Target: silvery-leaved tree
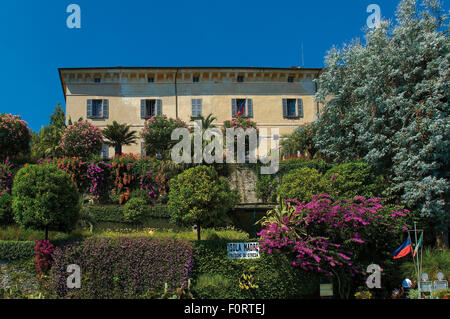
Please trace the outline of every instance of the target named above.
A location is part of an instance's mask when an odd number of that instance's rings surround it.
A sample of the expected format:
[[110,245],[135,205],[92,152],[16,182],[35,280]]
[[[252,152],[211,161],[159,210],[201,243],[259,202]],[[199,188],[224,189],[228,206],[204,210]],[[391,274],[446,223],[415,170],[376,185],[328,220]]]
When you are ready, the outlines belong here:
[[414,0],[402,0],[398,6],[396,23],[384,22],[374,30],[367,31],[365,44],[354,42],[340,50],[333,48],[326,57],[326,68],[317,81],[319,88],[315,99],[323,105],[314,142],[322,155],[336,162],[343,162],[362,158],[380,171],[386,178],[388,185],[385,196],[394,200],[401,200],[407,207],[433,219],[436,227],[438,246],[448,246],[449,208],[449,135],[450,131],[449,86],[449,67],[450,61],[448,29],[448,19],[438,0],[426,0],[419,4]]

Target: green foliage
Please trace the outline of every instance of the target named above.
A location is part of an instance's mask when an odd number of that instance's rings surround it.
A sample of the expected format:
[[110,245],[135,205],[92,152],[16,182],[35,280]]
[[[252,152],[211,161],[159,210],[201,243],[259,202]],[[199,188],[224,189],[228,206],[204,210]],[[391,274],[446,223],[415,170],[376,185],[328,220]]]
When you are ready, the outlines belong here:
[[287,135],[281,140],[280,144],[282,148],[280,153],[284,156],[296,156],[298,151],[304,155],[308,154],[309,158],[313,158],[317,152],[313,139],[317,126],[316,122],[303,125],[299,127],[292,133]]
[[125,221],[135,223],[142,221],[142,220],[144,216],[145,206],[147,206],[147,204],[145,200],[141,198],[132,198],[122,207],[123,214]]
[[8,224],[12,222],[13,221],[12,206],[12,197],[9,193],[5,193],[2,195],[0,195],[0,224]]
[[32,258],[34,255],[34,241],[9,241],[11,240],[6,241],[0,240],[0,260],[4,260],[11,261]]
[[172,216],[172,220],[178,224],[183,225],[197,225],[198,229],[203,225],[218,217],[222,216],[233,207],[238,200],[238,196],[235,191],[231,191],[228,181],[224,178],[219,176],[213,167],[203,166],[199,166],[188,169],[170,181],[171,189],[169,195],[169,210]]
[[113,124],[107,125],[105,129],[102,130],[102,133],[105,139],[105,143],[109,146],[114,147],[116,155],[122,155],[122,146],[126,145],[135,144],[137,139],[136,135],[136,131],[130,131],[131,126],[124,124],[120,124],[113,120]]
[[172,141],[171,136],[173,130],[177,128],[187,128],[187,124],[179,119],[175,119],[169,118],[165,115],[159,115],[149,119],[145,122],[144,127],[141,133],[141,136],[144,140],[144,147],[147,153],[152,156],[159,154],[164,158],[168,158],[170,149],[176,144],[176,141]]
[[65,115],[60,103],[58,103],[55,108],[53,113],[50,117],[50,121],[49,125],[42,128],[38,135],[35,131],[32,136],[31,151],[32,157],[36,159],[44,158],[52,158],[62,156],[63,153],[60,147],[61,138],[66,128],[65,119]]
[[448,213],[449,200],[450,116],[448,85],[448,72],[450,68],[448,30],[448,16],[442,5],[436,0],[424,0],[420,7],[417,0],[402,0],[398,7],[396,25],[384,22],[375,30],[367,31],[365,43],[356,41],[340,50],[333,48],[326,58],[326,67],[317,81],[318,89],[316,101],[323,104],[314,141],[316,146],[325,157],[337,163],[362,159],[387,177],[386,195],[394,201],[405,205],[411,210],[420,211],[422,215],[433,217],[440,232],[448,232],[450,217]]
[[[437,280],[436,276],[438,272],[443,272],[446,277],[450,275],[450,250],[442,250],[432,249],[429,247],[423,249],[422,264],[422,272],[428,274],[430,280]],[[403,276],[411,279],[417,277],[413,262],[408,261],[408,262],[403,263],[400,267]]]
[[231,279],[219,274],[210,274],[201,274],[196,280],[195,285],[193,288],[193,292],[194,296],[198,299],[229,299],[233,297],[230,293],[230,291],[233,287],[233,283]]
[[[249,298],[266,299],[286,299],[318,297],[319,277],[313,273],[308,273],[291,266],[287,258],[283,255],[270,255],[262,253],[260,259],[236,260],[228,259],[227,252],[227,240],[211,240],[206,241],[196,242],[196,248],[194,256],[195,262],[193,272],[191,277],[194,278],[194,285],[193,290],[198,293],[194,297],[209,299],[219,298],[232,299],[245,299]],[[239,287],[239,279],[243,273],[254,266],[254,271],[252,275],[257,280],[258,288],[251,293]],[[213,281],[210,276],[217,276]]]
[[13,199],[12,207],[14,214],[14,220],[19,224],[27,228],[64,231],[67,232],[73,229],[78,219],[79,208],[79,194],[76,187],[68,174],[57,167],[52,165],[30,165],[23,168],[16,174],[12,191]]
[[296,199],[301,202],[308,202],[312,200],[314,195],[318,194],[327,193],[329,190],[329,186],[323,178],[322,174],[318,170],[305,167],[300,169],[295,169],[283,176],[282,181],[276,192],[280,198],[284,200],[289,199]]
[[369,164],[362,162],[350,162],[344,164],[336,165],[327,171],[324,176],[325,180],[331,185],[331,195],[335,198],[351,198],[357,196],[363,196],[367,198],[380,197],[382,190],[382,182],[381,177],[376,176]]
[[276,200],[276,192],[274,191],[278,186],[278,179],[275,178],[271,175],[261,175],[258,179],[256,185],[256,192],[257,198],[261,199],[264,203],[275,202]]

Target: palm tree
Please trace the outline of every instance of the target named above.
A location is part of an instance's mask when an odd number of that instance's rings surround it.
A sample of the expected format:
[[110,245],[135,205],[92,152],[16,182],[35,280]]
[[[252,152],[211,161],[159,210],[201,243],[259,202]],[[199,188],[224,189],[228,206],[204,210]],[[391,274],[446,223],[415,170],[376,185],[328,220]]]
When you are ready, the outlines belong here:
[[125,145],[136,144],[137,137],[135,136],[136,132],[134,131],[130,131],[130,126],[126,124],[120,124],[113,120],[113,124],[107,125],[105,129],[103,129],[102,133],[105,139],[105,143],[109,146],[114,147],[116,155],[122,155],[122,146]]

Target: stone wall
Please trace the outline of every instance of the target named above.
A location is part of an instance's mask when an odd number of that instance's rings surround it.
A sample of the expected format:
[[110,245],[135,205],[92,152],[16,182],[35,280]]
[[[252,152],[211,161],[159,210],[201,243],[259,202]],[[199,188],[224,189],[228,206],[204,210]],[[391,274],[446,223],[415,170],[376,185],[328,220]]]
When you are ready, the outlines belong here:
[[257,175],[252,169],[244,167],[240,167],[234,166],[231,171],[229,179],[231,188],[238,190],[241,197],[240,203],[262,203],[256,196],[256,191]]

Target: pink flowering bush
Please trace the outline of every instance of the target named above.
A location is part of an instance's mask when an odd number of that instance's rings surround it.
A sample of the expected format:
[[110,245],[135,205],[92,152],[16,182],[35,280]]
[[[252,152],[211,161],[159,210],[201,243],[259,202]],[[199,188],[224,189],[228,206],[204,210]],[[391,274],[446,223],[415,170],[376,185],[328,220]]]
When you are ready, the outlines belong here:
[[8,114],[0,114],[0,160],[4,160],[8,157],[13,157],[21,153],[28,153],[30,149],[31,133],[29,128],[27,122],[23,121],[20,116],[16,115]]
[[313,200],[304,204],[296,200],[289,200],[290,208],[269,216],[262,221],[264,229],[258,234],[260,237],[261,249],[269,253],[280,252],[286,253],[290,258],[293,266],[308,270],[330,274],[339,271],[347,271],[353,276],[362,272],[367,265],[373,262],[381,262],[392,257],[390,255],[402,238],[402,234],[407,228],[405,224],[409,215],[409,211],[398,206],[392,207],[384,206],[381,198],[373,198],[355,197],[351,199],[332,200],[329,195],[323,194],[314,196]]
[[179,119],[175,119],[169,118],[165,115],[160,115],[152,117],[145,122],[143,130],[141,132],[141,136],[144,140],[144,147],[148,155],[153,156],[160,154],[164,158],[168,158],[170,149],[178,142],[176,141],[172,141],[171,136],[173,130],[177,128],[188,128],[187,124],[183,121]]
[[67,156],[75,156],[83,158],[86,158],[94,154],[98,154],[101,150],[103,142],[103,137],[100,128],[97,127],[86,121],[80,121],[68,126],[62,136],[60,146],[63,152]]
[[47,274],[51,267],[52,259],[52,255],[55,249],[54,245],[48,240],[35,240],[35,257],[34,255],[35,263],[35,268],[39,278]]

